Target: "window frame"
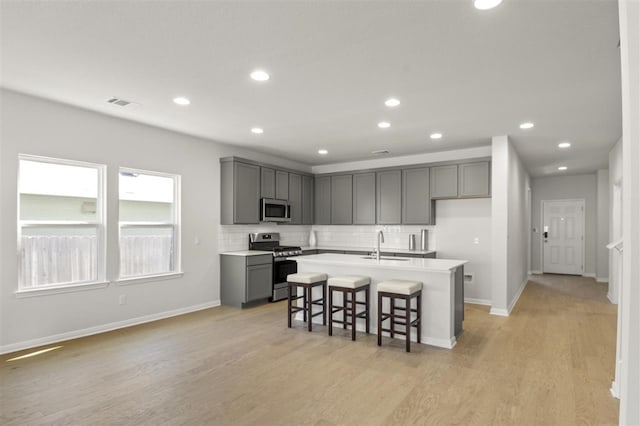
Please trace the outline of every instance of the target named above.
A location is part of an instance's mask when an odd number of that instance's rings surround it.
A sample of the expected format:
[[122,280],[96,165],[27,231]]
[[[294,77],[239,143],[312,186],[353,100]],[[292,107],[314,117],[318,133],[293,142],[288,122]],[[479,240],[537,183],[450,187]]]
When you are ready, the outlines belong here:
[[[118,228],[117,259],[118,269],[117,278],[115,282],[120,285],[123,285],[162,280],[183,276],[182,265],[182,251],[181,236],[182,232],[181,217],[181,175],[173,173],[153,171],[127,167],[118,167],[117,173],[118,181],[118,189],[117,193],[118,207]],[[121,253],[122,249],[121,244],[122,228],[145,227],[153,227],[155,226],[173,226],[173,257],[172,261],[174,266],[173,271],[140,275],[126,276],[122,276],[121,263]],[[173,183],[172,222],[154,221],[139,222],[123,221],[120,220],[120,205],[121,201],[120,194],[120,177],[122,172],[130,173],[168,178],[172,179]]]
[[[95,288],[104,288],[109,284],[106,278],[107,268],[107,219],[106,182],[107,166],[103,164],[19,153],[18,158],[16,194],[17,200],[17,245],[18,279],[17,287],[15,294],[20,297],[35,295],[51,294]],[[96,207],[96,219],[91,221],[71,220],[21,220],[21,165],[21,161],[27,161],[78,167],[91,168],[97,170]],[[81,281],[72,281],[34,287],[25,287],[25,272],[23,266],[24,255],[23,236],[23,229],[28,228],[34,229],[39,227],[58,228],[67,227],[96,228],[96,279]]]

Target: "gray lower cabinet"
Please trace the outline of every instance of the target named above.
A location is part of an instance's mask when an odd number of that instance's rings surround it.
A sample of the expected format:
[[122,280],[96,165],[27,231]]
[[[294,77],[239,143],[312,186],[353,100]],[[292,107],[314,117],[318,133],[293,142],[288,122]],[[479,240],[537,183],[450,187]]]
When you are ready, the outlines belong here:
[[290,224],[302,224],[302,180],[302,176],[294,173],[288,173],[289,181],[288,185],[289,191],[289,202],[291,219]]
[[312,225],[314,222],[314,179],[310,176],[302,175],[302,224],[307,225]]
[[454,164],[455,165],[436,166],[430,168],[430,195],[432,199],[445,198],[458,198],[458,165]]
[[369,173],[353,174],[353,224],[363,225],[366,224],[376,224],[376,219],[375,215],[376,211],[376,176],[374,172]]
[[275,197],[275,170],[271,168],[261,167],[261,198],[274,199]]
[[268,299],[272,294],[272,254],[249,256],[244,256],[220,254],[220,274],[221,304],[227,306],[242,307],[249,303]]
[[251,224],[259,222],[260,180],[260,166],[244,163],[237,161],[232,160],[228,161],[221,161],[221,200],[220,204],[221,212],[221,224]]
[[376,183],[376,212],[378,224],[401,224],[402,190],[402,177],[401,170],[389,170],[376,173],[377,182]]
[[402,170],[402,224],[430,224],[431,222],[429,187],[429,168],[424,167],[422,168],[406,169]]
[[458,197],[486,197],[490,196],[490,162],[477,162],[475,163],[463,163],[458,165]]
[[331,225],[331,177],[327,176],[315,177],[315,189],[314,193],[315,197],[314,209],[315,213],[314,223],[321,225]]
[[288,200],[289,194],[289,173],[281,170],[275,170],[275,198],[281,200]]
[[353,200],[352,175],[343,175],[331,176],[331,224],[337,225],[344,224],[352,224],[352,212]]

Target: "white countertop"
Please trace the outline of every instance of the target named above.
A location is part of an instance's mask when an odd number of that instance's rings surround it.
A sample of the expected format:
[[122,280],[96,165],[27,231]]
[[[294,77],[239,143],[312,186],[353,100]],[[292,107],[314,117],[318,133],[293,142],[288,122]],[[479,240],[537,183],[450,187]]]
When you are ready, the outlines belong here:
[[225,255],[244,256],[249,256],[268,255],[272,255],[271,251],[249,250],[243,250],[241,251],[236,251],[222,252],[221,254]]
[[[306,246],[301,248],[304,250],[329,250],[352,251],[361,251],[369,253],[373,251],[375,247],[361,247],[327,246],[318,246],[314,247]],[[430,254],[435,252],[435,250],[413,250],[382,247],[381,248],[381,253],[387,253],[416,254],[423,255]]]
[[369,267],[379,269],[416,270],[434,272],[447,272],[469,262],[467,260],[447,259],[415,258],[381,259],[379,263],[374,259],[365,259],[362,255],[331,254],[324,254],[301,256],[295,258],[298,263],[319,264],[344,265],[352,265],[360,267]]

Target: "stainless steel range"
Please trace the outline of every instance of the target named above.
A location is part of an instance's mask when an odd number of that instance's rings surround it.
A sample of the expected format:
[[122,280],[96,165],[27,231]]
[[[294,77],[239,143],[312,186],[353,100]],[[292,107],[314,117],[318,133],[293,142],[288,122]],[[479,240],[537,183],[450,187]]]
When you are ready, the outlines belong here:
[[253,233],[249,235],[249,250],[254,250],[271,251],[273,254],[272,301],[279,301],[287,298],[287,275],[292,274],[297,272],[297,262],[288,258],[297,256],[302,254],[301,247],[295,246],[280,246],[280,233]]

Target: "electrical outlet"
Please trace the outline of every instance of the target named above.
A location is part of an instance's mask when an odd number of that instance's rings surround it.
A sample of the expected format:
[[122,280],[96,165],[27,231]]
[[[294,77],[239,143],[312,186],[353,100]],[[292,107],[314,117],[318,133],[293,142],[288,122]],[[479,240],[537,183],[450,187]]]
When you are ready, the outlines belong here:
[[119,305],[126,305],[127,303],[127,298],[126,294],[122,294],[121,296],[120,294],[118,301]]
[[478,237],[475,237],[473,241],[473,245],[474,244],[478,245],[479,243],[480,242]]

